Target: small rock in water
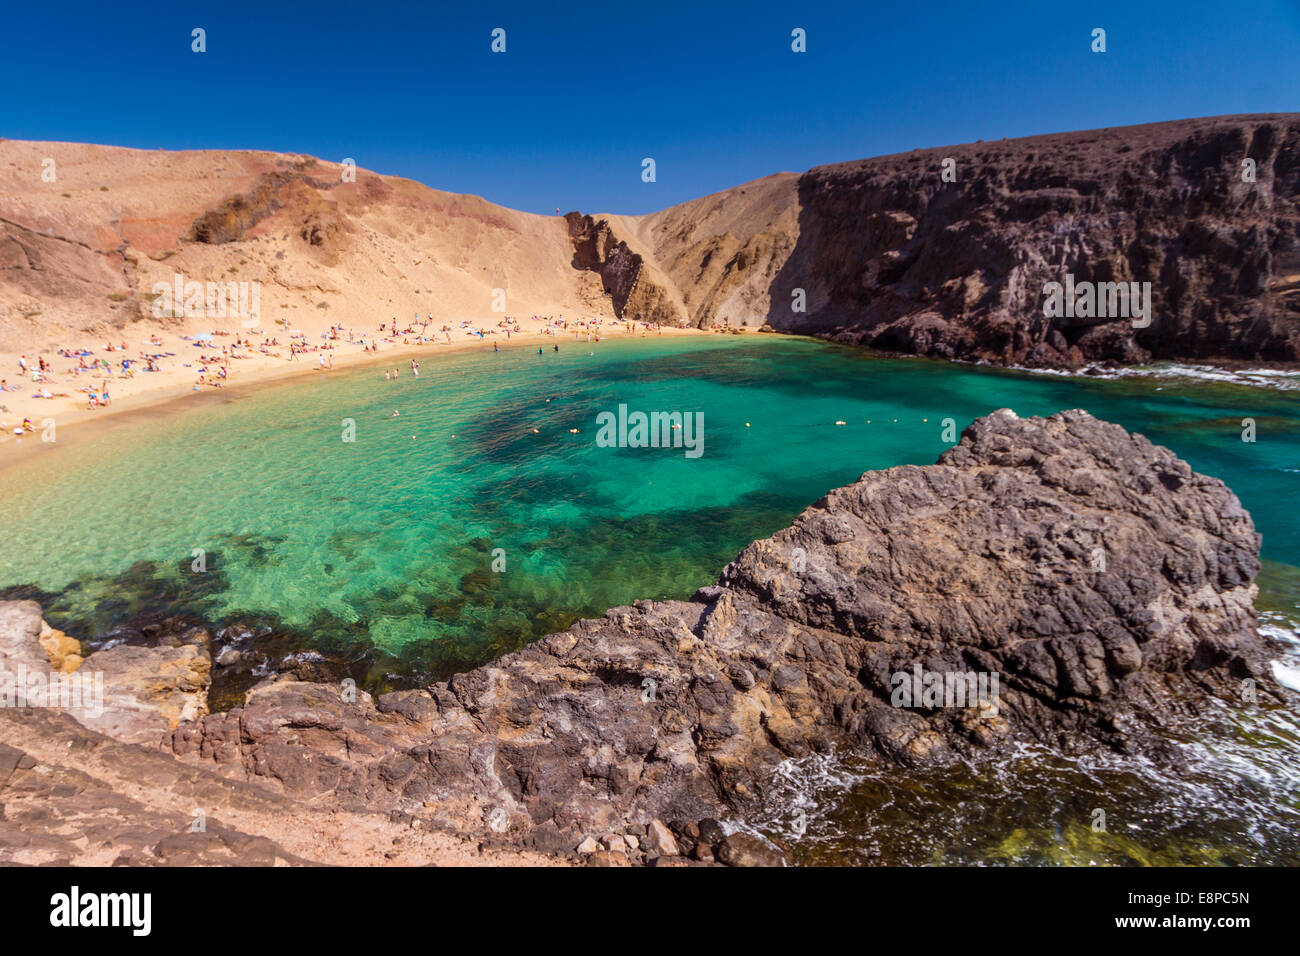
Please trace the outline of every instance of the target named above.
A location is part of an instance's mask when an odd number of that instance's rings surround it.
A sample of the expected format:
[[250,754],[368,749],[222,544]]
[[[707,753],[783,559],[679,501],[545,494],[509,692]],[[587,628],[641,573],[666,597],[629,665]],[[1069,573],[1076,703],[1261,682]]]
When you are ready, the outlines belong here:
[[711,818],[705,818],[698,821],[698,834],[701,841],[706,843],[715,844],[721,841],[725,838],[726,834],[718,820]]

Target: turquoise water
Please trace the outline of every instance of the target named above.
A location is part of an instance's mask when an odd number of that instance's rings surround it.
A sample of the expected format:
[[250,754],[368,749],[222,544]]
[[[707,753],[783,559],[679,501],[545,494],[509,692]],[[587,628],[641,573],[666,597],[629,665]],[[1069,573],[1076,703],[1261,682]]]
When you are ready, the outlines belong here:
[[[977,416],[1006,405],[1027,416],[1078,406],[1148,435],[1235,488],[1263,532],[1265,557],[1300,567],[1300,511],[1292,504],[1300,479],[1300,412],[1295,394],[1234,386],[1084,380],[879,357],[805,340],[719,337],[574,344],[539,356],[534,349],[457,353],[426,362],[422,375],[386,382],[381,369],[335,372],[172,416],[141,421],[0,471],[6,545],[0,553],[0,587],[32,586],[53,599],[52,614],[87,637],[152,604],[172,605],[211,620],[265,620],[325,647],[375,647],[383,674],[437,676],[490,659],[582,617],[639,598],[684,598],[706,583],[751,540],[777,530],[811,502],[869,469],[933,461],[944,448],[943,419],[953,418],[958,432]],[[705,453],[690,459],[679,449],[596,447],[596,415],[622,404],[632,410],[702,412]],[[1295,607],[1295,583],[1282,568],[1279,602]],[[1257,421],[1258,442],[1241,442],[1242,417]],[[192,573],[196,548],[204,552],[206,574]],[[344,418],[355,422],[355,441],[343,441]]]
[[[1090,380],[881,357],[806,340],[761,336],[563,344],[559,354],[528,349],[458,353],[426,361],[420,377],[385,381],[382,369],[362,369],[208,400],[181,415],[148,415],[1,469],[0,596],[36,596],[55,625],[96,644],[122,622],[157,611],[255,627],[285,653],[309,646],[344,660],[373,689],[414,684],[487,661],[574,621],[639,598],[687,598],[753,539],[773,533],[828,491],[878,467],[931,463],[945,449],[944,418],[961,427],[1001,406],[1029,416],[1079,406],[1171,447],[1198,469],[1226,480],[1250,510],[1263,536],[1262,606],[1278,635],[1294,637],[1300,616],[1300,393],[1213,383],[1148,379]],[[1294,714],[1276,709],[1192,729],[1186,736],[1187,764],[1179,769],[1134,765],[1112,755],[1073,758],[1030,752],[1012,764],[975,764],[920,774],[819,758],[791,767],[762,827],[802,862],[1296,863],[1300,810],[1300,732]],[[680,449],[597,447],[596,415],[623,404],[632,410],[698,412],[704,415],[704,454],[691,459]],[[1089,824],[1094,806],[1111,807],[1111,831],[1098,835]],[[789,814],[807,808],[807,832],[791,836]],[[1241,441],[1243,417],[1256,421],[1257,442]],[[192,570],[196,548],[204,550],[205,572]],[[355,423],[355,441],[343,442],[345,418]]]

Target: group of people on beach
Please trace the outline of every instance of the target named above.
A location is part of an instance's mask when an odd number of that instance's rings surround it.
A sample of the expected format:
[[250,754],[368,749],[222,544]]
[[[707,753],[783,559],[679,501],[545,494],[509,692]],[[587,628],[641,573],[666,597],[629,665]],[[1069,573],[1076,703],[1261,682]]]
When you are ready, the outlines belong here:
[[[58,348],[55,353],[62,358],[77,358],[77,364],[68,368],[68,374],[78,377],[86,373],[101,376],[99,385],[80,386],[76,390],[85,393],[90,409],[112,404],[108,385],[108,380],[116,374],[131,379],[135,374],[134,360],[124,357],[119,363],[120,372],[115,373],[112,363],[102,358],[94,358],[88,365],[86,358],[95,354],[90,350],[82,347],[76,349]],[[25,377],[29,377],[34,387],[30,397],[47,400],[70,397],[68,392],[52,392],[48,386],[56,384],[54,364],[40,354],[33,365],[23,353],[18,360],[19,371]],[[125,352],[128,348],[125,342],[115,346],[110,342],[105,345],[105,352]],[[9,384],[7,380],[0,380],[0,391],[19,391],[22,386]],[[157,370],[152,358],[142,354],[149,370]],[[7,407],[0,404],[0,411],[8,411]]]
[[[173,359],[180,369],[193,369],[192,391],[224,387],[233,373],[234,363],[260,355],[295,363],[313,353],[320,371],[334,369],[334,353],[341,345],[358,346],[364,354],[378,353],[381,343],[402,346],[451,343],[456,332],[483,342],[489,336],[524,334],[527,330],[519,317],[505,314],[492,325],[462,319],[457,329],[446,323],[436,326],[432,313],[421,319],[417,312],[406,324],[394,317],[371,331],[333,324],[314,342],[300,331],[289,331],[289,322],[283,319],[285,341],[259,329],[229,331],[221,329],[181,336],[178,351],[166,351],[163,336],[154,330],[134,354],[126,341],[107,341],[99,351],[81,346],[56,348],[56,356],[71,361],[60,373],[44,354],[30,358],[25,354],[18,357],[18,383],[0,379],[0,413],[11,412],[3,402],[4,394],[22,391],[30,381],[30,398],[53,399],[74,397],[67,391],[57,391],[58,385],[89,377],[92,382],[75,386],[75,391],[83,393],[89,410],[112,406],[112,379],[134,380],[140,372],[155,373],[164,371],[163,360]],[[580,319],[534,314],[528,318],[535,331],[548,336],[585,335],[587,342],[600,341],[605,326],[600,318]],[[655,323],[641,322],[642,335],[663,330]],[[419,377],[419,362],[411,360],[411,376]],[[624,321],[627,332],[635,333],[638,322]],[[399,377],[397,368],[385,372],[389,380]],[[198,350],[197,360],[186,360],[191,349]],[[500,345],[494,342],[492,351],[501,352]]]

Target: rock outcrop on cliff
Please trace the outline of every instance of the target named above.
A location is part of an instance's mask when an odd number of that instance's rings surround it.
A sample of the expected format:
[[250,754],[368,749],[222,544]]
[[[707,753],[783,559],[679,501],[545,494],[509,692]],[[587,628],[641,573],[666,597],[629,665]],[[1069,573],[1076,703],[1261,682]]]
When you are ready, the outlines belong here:
[[[757,327],[778,316],[789,313],[792,301],[787,291],[775,287],[782,268],[794,251],[799,235],[799,175],[781,173],[645,216],[609,218],[619,232],[637,237],[680,294],[690,322],[697,326]],[[772,296],[785,292],[784,300]]]
[[608,218],[596,218],[571,211],[565,217],[574,249],[573,264],[575,268],[592,272],[599,276],[604,294],[608,297],[617,318],[627,321],[650,322],[672,326],[680,325],[684,317],[684,309],[676,299],[671,287],[643,255],[633,250],[625,239],[617,236]]
[[[253,688],[242,707],[181,722],[158,742],[183,762],[312,806],[397,813],[490,838],[571,851],[582,839],[667,820],[696,820],[744,810],[782,760],[833,747],[851,747],[903,765],[952,759],[957,754],[1031,738],[1065,749],[1089,740],[1136,752],[1157,744],[1157,725],[1196,714],[1207,693],[1235,700],[1248,679],[1264,699],[1277,694],[1253,611],[1259,540],[1249,515],[1224,483],[1197,473],[1168,450],[1078,410],[1024,420],[1005,409],[975,422],[935,465],[871,472],[812,506],[788,528],[752,545],[690,601],[640,602],[583,622],[445,683],[372,698],[345,687],[280,678]],[[3,646],[28,657],[39,626],[27,620]],[[10,747],[25,748],[14,721],[0,723]]]

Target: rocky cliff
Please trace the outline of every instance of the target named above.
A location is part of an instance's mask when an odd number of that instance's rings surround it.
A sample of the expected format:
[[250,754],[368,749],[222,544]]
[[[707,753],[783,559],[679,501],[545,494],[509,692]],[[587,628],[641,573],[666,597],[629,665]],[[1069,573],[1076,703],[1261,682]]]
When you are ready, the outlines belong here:
[[[773,177],[639,219],[633,225],[678,287],[698,324],[764,325],[902,352],[958,359],[1072,368],[1091,362],[1187,358],[1293,362],[1300,359],[1300,117],[1289,114],[1209,118],[938,148],[816,168],[800,176]],[[1150,282],[1152,314],[1136,323],[1127,315],[1044,315],[1044,285],[1069,276],[1077,283]]]
[[[952,759],[962,753],[1031,738],[1066,750],[1091,741],[1139,753],[1159,747],[1159,725],[1196,715],[1210,693],[1248,707],[1282,694],[1269,673],[1253,610],[1259,539],[1249,515],[1221,481],[1198,474],[1169,451],[1077,410],[1028,420],[1004,410],[975,422],[935,465],[869,473],[810,507],[787,529],[752,545],[690,601],[640,602],[583,622],[445,683],[371,698],[346,687],[288,679],[269,680],[250,691],[242,707],[201,716],[180,714],[175,686],[134,691],[172,727],[152,735],[192,788],[199,773],[215,806],[223,805],[213,779],[251,788],[266,801],[357,814],[394,814],[415,824],[506,844],[568,853],[579,847],[622,860],[669,857],[685,843],[708,845],[696,857],[762,862],[764,850],[710,829],[714,817],[745,812],[782,760],[845,746],[904,766]],[[23,817],[8,810],[25,787],[46,780],[23,770],[56,759],[70,723],[49,713],[34,721],[0,707],[8,778],[0,778],[2,849],[24,844]],[[0,663],[38,660],[39,607],[10,604],[0,618]],[[122,694],[139,687],[121,661]]]

